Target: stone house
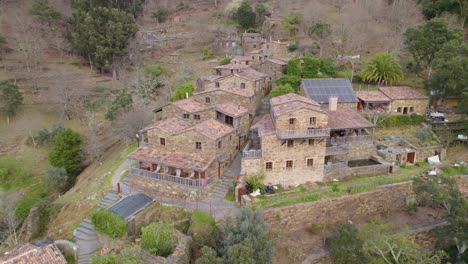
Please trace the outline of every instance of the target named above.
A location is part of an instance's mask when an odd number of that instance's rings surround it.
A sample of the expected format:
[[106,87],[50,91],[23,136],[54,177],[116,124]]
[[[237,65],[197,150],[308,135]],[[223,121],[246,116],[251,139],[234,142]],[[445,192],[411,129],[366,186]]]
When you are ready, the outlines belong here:
[[240,64],[248,66],[252,65],[252,63],[253,59],[249,56],[234,56],[231,61],[231,63],[238,64]]
[[213,109],[213,105],[209,104],[203,103],[191,97],[191,98],[181,100],[173,102],[164,107],[163,106],[162,117],[164,119],[172,117],[176,117],[181,119],[192,124],[200,123],[201,122],[215,117]]
[[259,33],[243,33],[241,37],[241,43],[243,48],[244,54],[244,55],[248,54],[253,50],[261,48],[261,45],[267,41],[262,37],[263,36]]
[[252,57],[252,64],[257,65],[263,63],[270,59],[289,58],[294,56],[288,49],[289,43],[278,41],[271,41],[271,40],[262,44],[260,48],[250,51],[247,56]]
[[346,107],[356,109],[357,107],[358,100],[351,83],[348,79],[342,78],[329,78],[327,79],[303,79],[301,86],[302,93],[307,97],[313,100],[321,105],[325,108],[328,108],[329,98],[332,97],[338,97],[338,108],[342,107]]
[[390,114],[402,114],[404,115],[409,114],[425,114],[428,102],[428,97],[421,94],[414,89],[410,87],[401,86],[399,87],[379,87],[380,91],[392,100],[390,104]]
[[256,70],[270,76],[271,80],[274,81],[280,78],[281,78],[281,76],[287,72],[288,60],[284,59],[268,59],[262,63],[255,66],[254,66]]
[[248,89],[230,89],[226,87],[222,88],[215,88],[205,89],[202,91],[193,93],[193,98],[199,101],[203,101],[208,102],[215,104],[220,104],[227,103],[231,102],[237,105],[240,105],[248,109],[248,113],[253,117],[255,113],[258,106],[256,104],[255,93]]
[[240,40],[237,38],[231,37],[228,37],[224,38],[219,38],[215,40],[213,47],[216,51],[218,54],[222,54],[226,56],[234,56],[242,54],[242,49]]
[[359,111],[364,111],[368,110],[381,112],[385,112],[389,111],[390,107],[391,99],[385,95],[385,94],[380,91],[357,91],[356,94],[359,101],[358,102],[358,106],[357,106]]
[[294,94],[288,94],[270,99],[271,111],[260,119],[251,129],[251,139],[244,148],[242,156],[242,173],[246,175],[265,175],[265,183],[278,184],[289,186],[306,182],[323,181],[326,140],[329,136],[328,119],[326,111],[322,110],[319,104],[305,97]]
[[249,66],[245,64],[241,63],[239,63],[236,61],[232,61],[228,64],[224,65],[222,65],[214,67],[215,71],[215,74],[221,76],[225,76],[227,75],[239,73],[244,70],[248,68],[249,68]]
[[11,250],[7,253],[0,257],[0,263],[5,264],[53,264],[66,264],[67,262],[65,258],[62,254],[57,246],[53,242],[49,241],[36,241],[29,243],[20,245]]

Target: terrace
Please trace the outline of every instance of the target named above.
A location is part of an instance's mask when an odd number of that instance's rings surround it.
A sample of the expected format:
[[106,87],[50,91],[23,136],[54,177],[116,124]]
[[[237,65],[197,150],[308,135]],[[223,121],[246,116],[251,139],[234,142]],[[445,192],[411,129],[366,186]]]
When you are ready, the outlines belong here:
[[310,138],[320,138],[329,137],[330,135],[330,130],[329,128],[325,128],[323,129],[316,129],[296,130],[282,130],[278,129],[276,130],[277,136],[280,139],[296,139],[305,138],[303,139]]

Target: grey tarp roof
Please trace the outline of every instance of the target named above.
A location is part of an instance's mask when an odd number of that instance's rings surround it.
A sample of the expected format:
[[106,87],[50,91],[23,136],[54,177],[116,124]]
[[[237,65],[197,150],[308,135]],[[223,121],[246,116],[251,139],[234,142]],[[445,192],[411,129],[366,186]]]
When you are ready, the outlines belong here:
[[138,194],[130,195],[124,198],[109,208],[109,211],[113,212],[115,214],[122,216],[125,220],[136,213],[145,208],[150,204],[154,201],[153,200],[145,194],[140,193]]
[[325,104],[329,102],[329,96],[338,96],[338,103],[356,103],[358,100],[351,83],[348,79],[338,79],[302,79],[302,86],[303,94],[308,97],[321,104]]

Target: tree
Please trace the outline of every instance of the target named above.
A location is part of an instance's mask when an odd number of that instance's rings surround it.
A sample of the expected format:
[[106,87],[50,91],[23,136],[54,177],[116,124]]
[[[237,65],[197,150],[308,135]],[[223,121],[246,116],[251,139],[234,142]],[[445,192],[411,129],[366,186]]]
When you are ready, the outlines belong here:
[[67,171],[69,176],[71,176],[69,180],[70,184],[73,180],[74,182],[74,177],[82,170],[83,166],[82,147],[83,141],[82,137],[79,133],[74,131],[70,129],[65,129],[57,134],[54,139],[52,148],[49,154],[49,161],[52,166],[59,168],[63,168]]
[[19,108],[23,101],[23,97],[16,84],[9,81],[0,81],[0,112],[4,113],[7,117],[7,121],[9,122],[9,117],[14,116],[17,112]]
[[468,3],[463,0],[422,0],[421,3],[423,8],[423,12],[427,19],[431,19],[441,15],[446,12],[451,13],[457,15],[460,21],[462,26],[464,26],[468,15]]
[[127,112],[120,114],[114,121],[114,128],[113,132],[116,139],[123,142],[128,145],[135,142],[136,138],[135,135],[142,129],[146,126],[151,119],[148,116],[149,110],[145,109],[132,109]]
[[88,10],[78,9],[73,15],[71,21],[74,28],[71,34],[72,41],[76,49],[83,55],[88,57],[90,64],[93,63],[102,71],[113,70],[113,77],[117,79],[116,66],[122,57],[126,54],[125,50],[130,40],[137,32],[137,28],[133,17],[117,9],[97,6]]
[[141,247],[145,250],[149,252],[154,255],[165,257],[169,256],[173,251],[177,245],[177,241],[174,236],[174,229],[169,225],[159,222],[161,223],[153,223],[141,229],[142,235]]
[[426,179],[418,177],[413,178],[413,190],[417,196],[419,202],[424,205],[435,207],[439,207],[443,208],[450,214],[452,207],[452,200],[456,197],[460,196],[459,190],[455,180],[452,178],[445,176],[432,176]]
[[426,88],[430,91],[433,96],[438,99],[444,99],[450,96],[462,98],[459,109],[463,113],[468,113],[468,77],[466,73],[468,72],[468,44],[464,43],[460,44],[456,42],[451,42],[445,46],[442,50],[437,53],[434,63],[435,72],[431,76],[426,84]]
[[327,60],[311,56],[307,56],[291,60],[288,62],[287,73],[288,75],[292,75],[297,76],[301,78],[319,78],[336,77],[336,66]]
[[313,23],[311,27],[309,28],[308,33],[309,36],[317,39],[317,42],[319,46],[320,51],[319,52],[319,56],[322,57],[323,51],[324,46],[326,41],[330,36],[332,32],[330,24],[327,23],[322,21],[318,21]]
[[209,247],[205,246],[204,246],[201,251],[202,252],[202,256],[196,260],[195,264],[221,264],[223,263],[221,258],[217,256],[216,251]]
[[106,119],[111,120],[111,121],[115,120],[118,115],[124,112],[128,112],[133,106],[133,102],[132,95],[126,90],[121,90],[117,95],[112,102],[106,114]]
[[432,71],[433,63],[436,57],[436,53],[441,50],[444,45],[449,42],[452,41],[462,42],[462,34],[461,30],[455,29],[451,29],[446,21],[440,18],[434,18],[425,24],[415,28],[409,28],[405,33],[405,44],[406,48],[412,55],[417,65],[426,64],[427,70],[427,79],[430,78]]
[[221,228],[225,238],[222,243],[221,252],[227,261],[228,260],[234,258],[235,256],[242,257],[243,263],[256,263],[261,264],[268,263],[272,263],[274,245],[272,239],[268,234],[268,224],[263,220],[262,212],[258,211],[253,211],[248,208],[242,208],[233,216],[227,218],[222,224]]
[[277,88],[272,89],[270,93],[269,92],[269,97],[271,98],[287,94],[291,93],[295,93],[295,91],[291,86],[290,84],[284,84],[286,85],[282,85],[275,87]]
[[327,242],[330,249],[330,253],[333,258],[333,262],[337,264],[351,264],[355,263],[356,264],[365,263],[366,257],[363,252],[363,246],[364,242],[358,237],[359,230],[351,223],[347,222],[342,224],[341,223],[338,233],[331,237]]
[[192,96],[195,90],[195,87],[193,83],[191,82],[187,82],[177,87],[175,93],[170,99],[172,102],[183,99],[187,98],[187,94],[189,98],[191,96]]
[[368,81],[380,84],[385,84],[400,80],[403,78],[403,73],[400,65],[396,59],[392,55],[388,53],[384,53],[377,55],[371,59],[369,61],[364,68],[360,73],[361,77],[364,81]]
[[241,4],[238,8],[234,14],[234,18],[239,24],[242,29],[245,29],[254,28],[256,24],[256,15],[249,0],[243,0]]
[[295,92],[299,92],[302,81],[302,80],[299,76],[289,75],[282,75],[282,76],[274,82],[279,85],[284,85],[288,84],[293,88]]
[[141,12],[144,0],[121,0],[117,1],[113,0],[73,0],[73,8],[88,11],[95,7],[99,7],[114,8],[119,10],[119,11],[128,13],[135,17]]
[[[270,15],[270,7],[268,4],[264,3],[259,3],[255,6],[255,10],[257,18],[256,21],[257,25],[262,25],[265,19],[265,17]],[[260,33],[259,31],[258,33]]]
[[161,6],[157,8],[156,11],[153,12],[152,17],[156,19],[159,22],[157,23],[162,23],[166,21],[169,15],[169,11],[166,7],[162,6]]
[[295,36],[298,31],[299,33],[299,26],[302,21],[302,15],[296,13],[288,16],[285,16],[281,22],[281,23],[283,26],[284,30],[292,36]]
[[61,14],[56,10],[48,4],[48,0],[34,0],[30,11],[30,14],[37,17],[41,22],[49,24],[59,21],[61,18]]
[[64,168],[59,168],[53,167],[48,170],[47,173],[46,183],[49,188],[51,188],[59,192],[61,192],[65,191],[67,187],[68,187],[70,182],[69,179],[67,172]]

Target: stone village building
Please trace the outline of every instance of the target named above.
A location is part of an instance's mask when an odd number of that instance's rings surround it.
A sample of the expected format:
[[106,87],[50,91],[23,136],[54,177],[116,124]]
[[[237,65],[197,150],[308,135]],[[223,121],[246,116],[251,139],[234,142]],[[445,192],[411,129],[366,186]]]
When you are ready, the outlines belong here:
[[359,100],[358,105],[358,110],[372,110],[389,112],[394,115],[421,114],[425,114],[428,102],[428,97],[421,94],[411,87],[379,87],[379,90],[375,91],[360,91],[356,92],[357,96]]

